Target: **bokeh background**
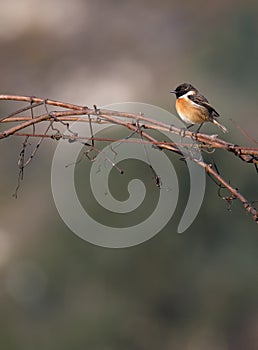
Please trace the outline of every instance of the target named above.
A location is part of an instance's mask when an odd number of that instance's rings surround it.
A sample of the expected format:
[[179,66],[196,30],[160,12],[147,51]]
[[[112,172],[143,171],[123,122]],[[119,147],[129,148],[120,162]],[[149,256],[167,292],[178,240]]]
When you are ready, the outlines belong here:
[[[188,177],[182,162],[173,157],[181,185],[182,193],[175,216],[160,234],[144,244],[128,249],[107,249],[94,246],[80,239],[67,228],[59,216],[53,201],[50,182],[51,162],[55,147],[55,141],[45,142],[26,172],[17,201],[12,197],[17,181],[17,165],[22,139],[14,138],[0,141],[0,345],[4,350],[29,349],[131,349],[226,350],[258,349],[258,243],[257,226],[236,201],[228,211],[226,203],[219,198],[214,184],[208,177],[206,195],[200,213],[192,226],[182,235],[177,234],[176,229],[185,204]],[[65,0],[61,1],[43,0],[1,0],[0,5],[0,93],[33,95],[86,105],[103,105],[116,102],[135,101],[153,104],[174,112],[174,98],[167,92],[186,80],[196,85],[219,111],[230,133],[222,136],[235,143],[256,146],[239,131],[238,125],[257,141],[258,17],[258,5],[256,1],[167,1]],[[254,168],[218,151],[213,155],[221,172],[251,200],[258,200],[257,175]],[[18,104],[1,102],[0,111],[4,115],[15,110]],[[218,132],[211,124],[203,129],[207,132]]]

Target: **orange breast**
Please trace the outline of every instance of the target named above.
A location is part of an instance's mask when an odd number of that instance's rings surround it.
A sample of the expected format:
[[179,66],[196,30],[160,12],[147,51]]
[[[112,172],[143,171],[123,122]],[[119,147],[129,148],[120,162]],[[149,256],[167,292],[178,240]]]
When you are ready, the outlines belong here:
[[204,122],[210,120],[209,112],[205,108],[200,106],[201,107],[195,106],[197,105],[193,103],[186,97],[182,97],[177,99],[176,104],[176,109],[179,115],[182,120],[188,123],[199,124]]

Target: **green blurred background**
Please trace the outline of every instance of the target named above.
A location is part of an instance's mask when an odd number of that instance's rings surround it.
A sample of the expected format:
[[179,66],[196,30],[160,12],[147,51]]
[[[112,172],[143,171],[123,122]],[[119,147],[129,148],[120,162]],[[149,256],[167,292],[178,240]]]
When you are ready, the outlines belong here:
[[[182,235],[177,234],[176,229],[184,208],[186,196],[184,189],[188,179],[182,163],[174,155],[173,160],[179,175],[182,193],[175,216],[162,232],[146,243],[127,249],[109,249],[97,247],[85,242],[72,233],[61,220],[53,202],[50,180],[51,162],[55,147],[55,141],[45,142],[26,172],[17,201],[12,197],[17,181],[17,160],[23,139],[14,138],[1,141],[0,154],[0,284],[0,338],[1,350],[31,349],[104,349],[167,349],[190,350],[258,349],[258,242],[257,227],[238,202],[234,202],[229,212],[225,202],[218,198],[215,184],[208,177],[206,194],[200,213],[191,227]],[[191,82],[201,90],[221,114],[223,123],[231,131],[225,138],[230,141],[255,147],[239,130],[231,118],[257,141],[258,17],[258,3],[254,1],[185,1],[95,1],[10,0],[1,2],[0,17],[0,93],[33,95],[86,105],[103,105],[116,102],[135,101],[156,105],[174,112],[174,99],[167,92],[183,81]],[[252,166],[217,151],[214,156],[221,172],[251,200],[258,199],[257,174]],[[1,102],[0,111],[4,115],[15,110],[18,104]],[[207,132],[218,132],[211,124],[203,128]]]

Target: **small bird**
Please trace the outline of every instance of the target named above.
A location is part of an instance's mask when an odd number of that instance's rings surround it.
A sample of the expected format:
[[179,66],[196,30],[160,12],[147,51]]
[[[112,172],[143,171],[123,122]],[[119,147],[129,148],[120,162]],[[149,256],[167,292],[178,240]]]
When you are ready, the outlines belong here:
[[197,133],[204,122],[211,122],[215,124],[222,129],[224,133],[228,132],[226,128],[221,124],[217,121],[217,117],[219,117],[219,113],[210,105],[208,101],[204,96],[200,94],[198,90],[189,83],[184,83],[177,86],[175,90],[170,91],[170,93],[174,93],[176,96],[176,109],[178,114],[183,121],[192,124],[188,126],[188,128],[196,124],[201,124],[197,130]]

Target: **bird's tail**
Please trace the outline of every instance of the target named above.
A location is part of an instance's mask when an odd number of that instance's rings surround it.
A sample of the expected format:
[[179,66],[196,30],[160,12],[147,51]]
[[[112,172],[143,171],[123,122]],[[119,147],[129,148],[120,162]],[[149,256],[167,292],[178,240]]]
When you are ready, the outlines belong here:
[[228,133],[228,131],[224,125],[223,127],[222,123],[221,125],[214,117],[213,122],[215,124],[220,128],[221,128],[224,133]]

